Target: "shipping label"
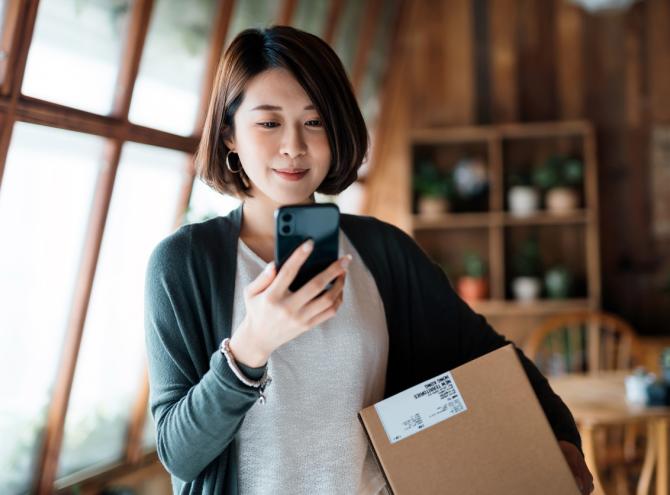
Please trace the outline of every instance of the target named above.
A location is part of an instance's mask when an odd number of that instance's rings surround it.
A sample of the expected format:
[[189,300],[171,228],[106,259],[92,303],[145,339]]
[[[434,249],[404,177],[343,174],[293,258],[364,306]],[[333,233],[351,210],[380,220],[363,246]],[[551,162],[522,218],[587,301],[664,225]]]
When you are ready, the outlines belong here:
[[375,408],[387,435],[392,444],[430,427],[468,409],[450,372],[446,372],[438,376],[425,381],[404,391],[375,404]]

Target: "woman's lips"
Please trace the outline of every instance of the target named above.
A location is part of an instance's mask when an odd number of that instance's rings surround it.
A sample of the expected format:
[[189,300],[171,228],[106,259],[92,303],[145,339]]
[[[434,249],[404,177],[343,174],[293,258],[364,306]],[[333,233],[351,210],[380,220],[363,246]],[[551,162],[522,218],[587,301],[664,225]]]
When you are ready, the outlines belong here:
[[308,170],[303,170],[299,172],[293,172],[281,171],[274,169],[273,170],[277,175],[286,180],[293,181],[297,181],[304,177],[307,174]]

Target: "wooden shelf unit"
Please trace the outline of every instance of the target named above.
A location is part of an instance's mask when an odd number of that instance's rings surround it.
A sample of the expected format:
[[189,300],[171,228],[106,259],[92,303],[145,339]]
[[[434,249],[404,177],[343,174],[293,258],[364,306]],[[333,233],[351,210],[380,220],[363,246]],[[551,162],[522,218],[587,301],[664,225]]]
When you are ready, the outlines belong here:
[[[599,308],[601,295],[599,257],[597,170],[594,130],[588,121],[568,121],[521,124],[420,129],[412,131],[409,141],[412,171],[418,159],[432,152],[443,161],[437,164],[441,169],[454,165],[461,149],[462,155],[480,152],[487,165],[489,185],[487,210],[447,213],[437,217],[426,217],[415,213],[415,197],[412,190],[411,232],[419,244],[439,263],[442,252],[451,257],[453,271],[447,271],[454,286],[460,276],[457,257],[474,246],[487,261],[490,299],[473,304],[473,308],[495,322],[497,328],[516,340],[522,340],[530,329],[544,317],[567,311]],[[553,153],[578,156],[583,161],[584,169],[580,209],[566,215],[558,215],[542,210],[529,217],[516,217],[506,210],[506,176],[510,170],[528,169]],[[540,250],[542,255],[570,257],[581,281],[581,292],[566,300],[541,299],[532,303],[521,303],[511,298],[508,268],[511,246],[526,231],[541,233]]]
[[413,230],[450,229],[472,227],[527,225],[553,225],[586,224],[590,218],[590,212],[583,210],[578,210],[573,213],[559,216],[543,212],[527,217],[517,217],[504,212],[499,212],[479,213],[481,212],[445,214],[438,217],[426,217],[417,214],[413,216]]

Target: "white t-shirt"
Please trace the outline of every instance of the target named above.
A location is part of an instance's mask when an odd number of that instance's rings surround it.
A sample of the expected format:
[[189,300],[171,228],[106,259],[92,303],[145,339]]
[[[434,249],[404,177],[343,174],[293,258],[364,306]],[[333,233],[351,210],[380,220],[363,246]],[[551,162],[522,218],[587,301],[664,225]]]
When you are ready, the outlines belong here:
[[[340,230],[340,256],[349,253],[353,256],[345,281],[343,302],[335,316],[280,347],[269,357],[268,370],[273,382],[266,388],[267,403],[256,402],[246,414],[239,431],[239,487],[241,495],[322,494],[344,494],[375,495],[386,492],[386,484],[369,448],[364,431],[357,417],[358,411],[383,399],[388,353],[388,334],[383,304],[374,280],[344,233]],[[266,263],[240,239],[238,243],[237,266],[233,312],[233,333],[246,314],[242,290],[260,274]]]

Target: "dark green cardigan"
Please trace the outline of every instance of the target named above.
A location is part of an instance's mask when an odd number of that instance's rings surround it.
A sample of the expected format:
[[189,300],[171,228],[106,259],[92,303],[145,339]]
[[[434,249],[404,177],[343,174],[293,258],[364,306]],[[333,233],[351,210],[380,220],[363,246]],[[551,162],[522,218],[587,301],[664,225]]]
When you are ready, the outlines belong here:
[[[218,349],[221,341],[231,333],[237,246],[242,216],[241,205],[226,216],[184,226],[160,242],[151,253],[146,274],[145,297],[145,324],[150,386],[150,405],[157,429],[157,451],[162,463],[171,474],[175,493],[237,494],[236,434],[247,411],[259,397],[258,390],[244,385],[232,372]],[[375,281],[384,305],[389,336],[389,351],[384,398],[509,343],[458,297],[444,273],[406,233],[392,225],[371,217],[342,214],[341,227],[356,249]],[[572,442],[581,449],[581,442],[572,415],[535,366],[517,349],[521,361],[557,439]],[[265,368],[242,367],[248,376],[259,379]],[[272,385],[268,389],[268,400],[272,400]]]

